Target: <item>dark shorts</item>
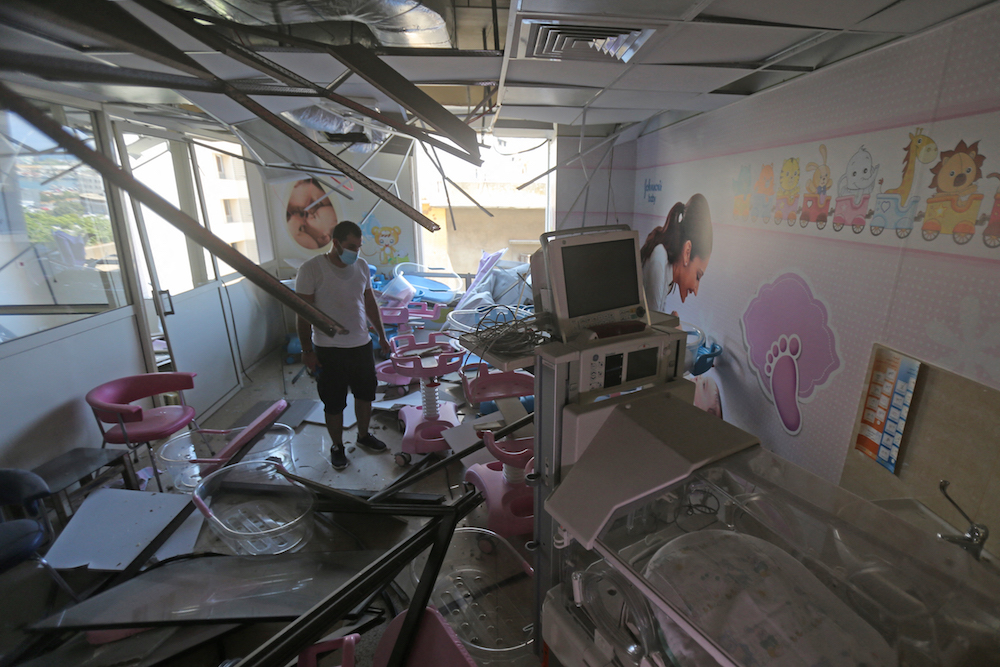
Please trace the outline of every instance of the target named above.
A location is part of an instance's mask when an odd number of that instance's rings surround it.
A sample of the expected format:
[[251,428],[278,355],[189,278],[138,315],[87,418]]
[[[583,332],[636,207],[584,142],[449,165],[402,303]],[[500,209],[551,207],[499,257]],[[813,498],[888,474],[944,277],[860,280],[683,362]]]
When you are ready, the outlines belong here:
[[377,383],[373,353],[373,346],[371,342],[363,346],[352,348],[315,347],[321,369],[317,379],[318,394],[327,413],[341,413],[346,406],[349,388],[357,400],[370,402],[374,400]]

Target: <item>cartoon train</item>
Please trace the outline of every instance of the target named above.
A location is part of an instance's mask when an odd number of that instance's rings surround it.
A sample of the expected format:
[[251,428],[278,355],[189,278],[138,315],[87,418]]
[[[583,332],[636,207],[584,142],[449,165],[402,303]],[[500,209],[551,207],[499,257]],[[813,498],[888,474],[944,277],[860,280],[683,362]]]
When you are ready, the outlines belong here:
[[838,197],[835,202],[832,225],[834,231],[839,232],[846,225],[850,225],[855,233],[861,233],[866,225],[866,216],[868,212],[868,203],[871,195],[866,194],[861,196],[860,202],[856,204],[853,196]]
[[747,194],[745,195],[736,195],[734,198],[733,217],[737,220],[746,220],[750,218],[751,210],[752,194]]
[[796,195],[793,197],[777,196],[777,200],[774,209],[774,220],[775,224],[780,224],[782,220],[785,220],[789,226],[793,226],[798,218],[798,207],[800,196]]
[[957,195],[938,195],[927,199],[927,210],[921,230],[923,238],[928,241],[933,241],[940,234],[951,235],[955,243],[963,245],[969,242],[975,233],[975,226],[980,207],[984,198],[983,194],[975,193],[963,199]]
[[810,223],[815,223],[817,228],[821,230],[826,226],[832,201],[832,196],[825,194],[805,194],[803,197],[803,202],[800,220],[800,225],[804,228]]
[[775,199],[774,195],[768,195],[761,193],[754,193],[752,196],[752,203],[750,213],[751,220],[755,222],[759,219],[762,223],[766,223],[770,221],[774,207],[774,203]]
[[872,218],[870,222],[869,229],[874,236],[880,235],[885,228],[894,229],[898,238],[902,239],[907,237],[911,233],[920,200],[920,197],[912,197],[905,208],[901,206],[900,194],[881,193],[876,195]]
[[[983,241],[986,246],[990,248],[995,248],[1000,247],[1000,187],[994,195],[992,211],[986,226],[983,232]],[[989,178],[995,178],[1000,179],[1000,173],[995,172],[988,175]]]

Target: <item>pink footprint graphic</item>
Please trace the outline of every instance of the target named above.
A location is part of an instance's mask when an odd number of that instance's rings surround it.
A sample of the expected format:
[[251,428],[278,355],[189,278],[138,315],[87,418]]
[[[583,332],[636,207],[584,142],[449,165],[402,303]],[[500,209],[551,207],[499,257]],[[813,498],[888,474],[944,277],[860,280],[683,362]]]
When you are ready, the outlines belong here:
[[794,435],[801,429],[801,416],[798,405],[799,370],[797,361],[801,352],[801,342],[797,333],[790,336],[782,335],[773,343],[766,356],[766,363],[764,368],[765,376],[770,379],[771,394],[780,418],[786,430]]

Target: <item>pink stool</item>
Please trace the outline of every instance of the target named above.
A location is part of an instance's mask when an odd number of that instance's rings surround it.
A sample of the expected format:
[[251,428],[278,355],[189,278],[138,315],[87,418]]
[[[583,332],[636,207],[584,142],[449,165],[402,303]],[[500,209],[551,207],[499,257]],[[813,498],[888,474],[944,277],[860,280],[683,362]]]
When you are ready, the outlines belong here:
[[412,302],[403,307],[381,307],[380,311],[383,323],[397,325],[399,334],[412,334],[413,328],[410,324],[410,320],[437,320],[440,316],[441,304],[436,304],[430,308],[426,302]]
[[510,439],[497,443],[492,432],[485,432],[482,437],[486,447],[498,460],[485,464],[475,464],[467,470],[464,479],[475,486],[483,495],[486,501],[488,513],[487,528],[503,537],[527,534],[533,530],[534,493],[525,481],[525,475],[533,466],[533,437]]
[[[469,403],[473,405],[501,398],[529,396],[534,395],[534,375],[521,371],[516,371],[503,372],[498,370],[490,371],[488,365],[482,362],[465,366],[462,370],[462,380],[466,398]],[[475,371],[474,377],[470,371]]]
[[395,374],[408,378],[421,378],[422,407],[404,407],[399,412],[399,418],[403,426],[402,451],[394,457],[399,466],[409,465],[413,454],[423,454],[447,450],[449,446],[443,436],[443,431],[455,427],[460,423],[454,402],[438,402],[439,377],[460,369],[464,354],[453,348],[446,334],[431,334],[429,342],[418,344],[410,333],[396,337],[392,342],[393,352],[390,358]]

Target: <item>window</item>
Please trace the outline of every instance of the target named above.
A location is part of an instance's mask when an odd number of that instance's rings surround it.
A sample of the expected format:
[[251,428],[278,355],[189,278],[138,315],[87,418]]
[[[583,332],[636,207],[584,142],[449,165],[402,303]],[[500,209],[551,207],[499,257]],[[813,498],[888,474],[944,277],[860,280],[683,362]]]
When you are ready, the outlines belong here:
[[511,138],[486,135],[481,140],[488,148],[481,153],[484,163],[480,168],[445,153],[438,153],[446,175],[495,216],[490,218],[449,183],[446,187],[436,167],[423,151],[416,151],[421,206],[425,214],[442,226],[435,234],[420,229],[423,265],[449,268],[460,274],[475,274],[483,251],[492,252],[506,248],[502,260],[525,261],[540,247],[539,236],[545,231],[548,199],[547,179],[539,179],[523,190],[518,190],[517,186],[549,168],[550,141],[539,138]]
[[[126,305],[128,301],[118,261],[118,247],[111,222],[103,178],[15,114],[0,111],[0,343]],[[90,111],[57,104],[34,102],[63,125],[65,130],[95,148],[94,121]]]
[[[232,155],[242,155],[242,146],[238,143],[219,141],[211,141],[195,138],[193,145],[206,209],[209,216],[207,228],[254,262],[259,262],[245,167],[242,160]],[[220,275],[227,275],[236,271],[219,260]]]

